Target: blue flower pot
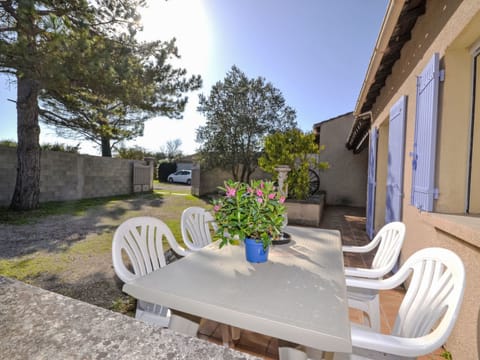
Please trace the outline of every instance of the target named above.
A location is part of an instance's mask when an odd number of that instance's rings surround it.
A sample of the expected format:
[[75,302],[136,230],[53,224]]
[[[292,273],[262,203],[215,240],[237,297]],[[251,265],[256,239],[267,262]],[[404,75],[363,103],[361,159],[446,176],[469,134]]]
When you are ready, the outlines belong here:
[[247,238],[245,240],[245,244],[246,260],[253,263],[260,263],[268,261],[269,246],[264,250],[263,242],[257,242],[255,239]]

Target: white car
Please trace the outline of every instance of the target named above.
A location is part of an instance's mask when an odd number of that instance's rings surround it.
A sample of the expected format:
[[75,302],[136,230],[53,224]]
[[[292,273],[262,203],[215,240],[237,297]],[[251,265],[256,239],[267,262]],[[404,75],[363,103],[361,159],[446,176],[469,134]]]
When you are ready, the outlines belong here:
[[168,182],[172,183],[174,182],[185,183],[190,186],[191,182],[192,174],[191,170],[180,170],[176,172],[171,174],[167,177]]

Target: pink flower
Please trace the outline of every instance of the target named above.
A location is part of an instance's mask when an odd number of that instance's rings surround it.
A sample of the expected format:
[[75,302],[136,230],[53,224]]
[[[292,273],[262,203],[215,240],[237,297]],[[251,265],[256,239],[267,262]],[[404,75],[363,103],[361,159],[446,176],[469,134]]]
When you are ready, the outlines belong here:
[[279,200],[279,203],[282,204],[285,202],[285,197],[283,196],[281,196]]
[[259,189],[258,188],[256,192],[257,196],[262,196],[263,194],[263,192]]
[[272,200],[275,198],[276,194],[274,193],[272,193],[268,195],[268,197],[271,201]]
[[215,205],[213,209],[215,212],[218,212],[220,209],[221,208],[220,205]]
[[263,180],[260,184],[260,188],[263,189],[264,187],[265,186]]
[[236,194],[236,190],[235,188],[229,187],[227,185],[226,189],[227,190],[226,192],[226,196],[229,197],[234,197]]
[[247,189],[247,193],[251,193],[250,194],[254,192],[253,188],[249,187]]
[[263,198],[259,197],[258,196],[257,200],[259,203],[263,203]]

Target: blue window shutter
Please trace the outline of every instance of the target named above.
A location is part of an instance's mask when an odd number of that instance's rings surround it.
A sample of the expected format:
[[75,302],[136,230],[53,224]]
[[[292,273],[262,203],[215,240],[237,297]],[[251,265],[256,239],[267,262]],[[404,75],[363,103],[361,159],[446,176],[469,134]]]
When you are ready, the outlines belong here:
[[402,96],[393,106],[390,110],[388,148],[388,167],[385,220],[388,223],[394,221],[400,221],[401,217],[403,197],[403,175],[404,163],[405,141],[405,129],[406,107],[406,96]]
[[436,197],[437,191],[434,187],[435,164],[438,108],[438,92],[440,79],[439,62],[439,54],[436,52],[417,80],[416,116],[415,123],[414,147],[412,154],[412,181],[411,204],[424,211],[433,211],[433,201]]
[[371,240],[374,236],[374,224],[375,202],[376,180],[376,158],[377,154],[378,132],[378,128],[372,128],[370,135],[369,157],[368,166],[367,194],[367,200],[366,223],[366,230],[368,235]]

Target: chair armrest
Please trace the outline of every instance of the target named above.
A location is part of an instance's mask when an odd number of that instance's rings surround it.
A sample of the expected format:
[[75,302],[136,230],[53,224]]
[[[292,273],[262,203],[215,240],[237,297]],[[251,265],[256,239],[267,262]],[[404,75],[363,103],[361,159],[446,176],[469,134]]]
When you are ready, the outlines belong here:
[[375,237],[374,239],[367,244],[362,246],[355,246],[343,245],[342,247],[342,251],[345,252],[360,253],[364,253],[369,252],[376,248],[379,243],[381,238],[379,237]]
[[384,279],[377,279],[357,277],[350,277],[346,276],[346,286],[351,287],[364,288],[378,290],[386,290],[393,289],[397,287],[402,284],[411,273],[411,269],[405,267],[401,267],[399,271],[392,276],[388,278]]
[[371,251],[368,249],[366,249],[366,246],[355,246],[343,245],[342,248],[342,252],[361,253],[365,253]]
[[346,277],[357,277],[375,279],[379,279],[383,277],[388,271],[388,270],[383,268],[377,269],[364,268],[350,267],[346,267],[344,268]]
[[184,257],[192,253],[192,251],[183,247],[177,242],[172,242],[174,241],[170,242],[170,246],[175,253],[179,255]]
[[351,322],[351,330],[352,346],[354,347],[392,354],[407,357],[416,357],[430,353],[436,350],[441,344],[438,344],[438,338],[433,333],[417,338],[406,338],[383,334],[375,332],[371,329]]

